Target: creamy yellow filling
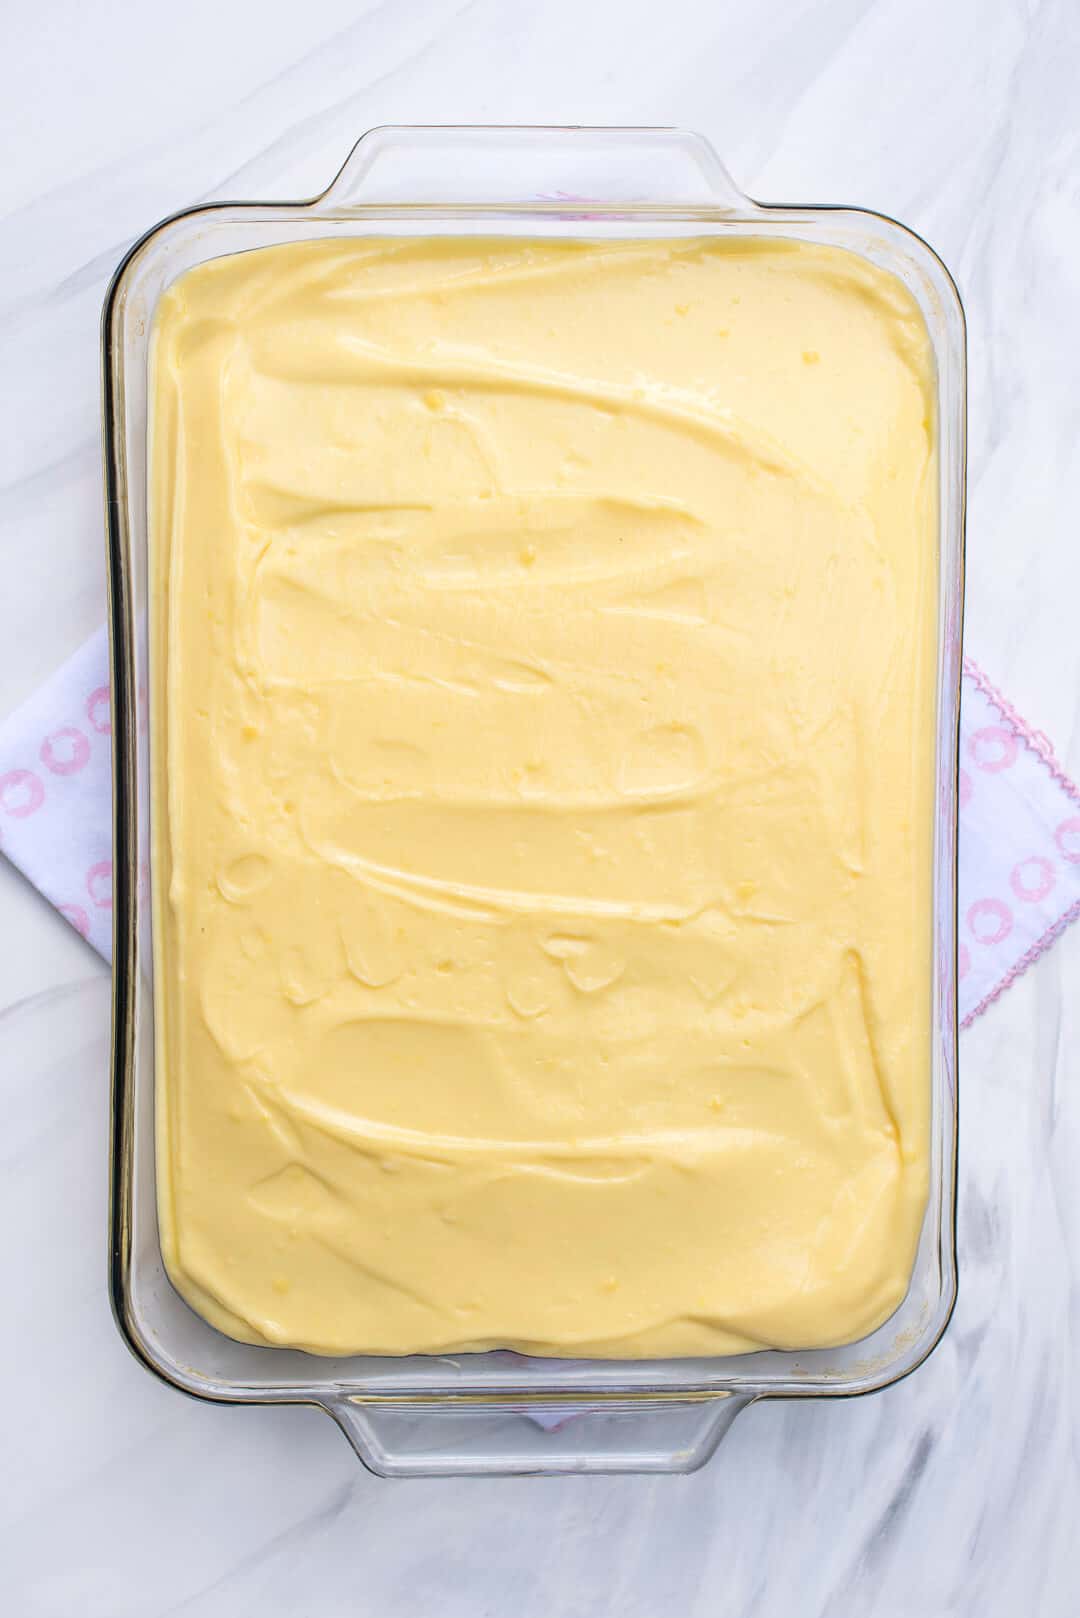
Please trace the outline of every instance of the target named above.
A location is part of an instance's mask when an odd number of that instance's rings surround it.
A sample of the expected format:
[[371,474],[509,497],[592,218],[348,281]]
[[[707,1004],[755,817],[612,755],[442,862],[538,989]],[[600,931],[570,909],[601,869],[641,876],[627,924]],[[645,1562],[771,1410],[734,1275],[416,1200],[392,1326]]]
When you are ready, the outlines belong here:
[[895,279],[845,251],[759,239],[608,242],[400,238],[320,241],[230,256],[189,271],[161,299],[153,344],[151,475],[155,955],[160,1237],[172,1281],[201,1314],[233,1337],[338,1355],[511,1346],[536,1354],[667,1356],[834,1344],[864,1335],[888,1316],[907,1290],[927,1192],[936,531],[932,356],[918,307]]

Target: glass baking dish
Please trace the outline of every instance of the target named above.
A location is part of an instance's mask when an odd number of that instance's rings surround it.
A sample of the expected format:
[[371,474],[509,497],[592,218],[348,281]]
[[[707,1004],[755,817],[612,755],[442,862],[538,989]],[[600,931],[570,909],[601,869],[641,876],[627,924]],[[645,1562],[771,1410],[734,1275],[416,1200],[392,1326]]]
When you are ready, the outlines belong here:
[[[136,1356],[162,1379],[197,1397],[236,1403],[310,1403],[333,1415],[366,1465],[383,1475],[691,1470],[708,1458],[740,1409],[757,1399],[852,1396],[880,1389],[913,1371],[945,1331],[956,1295],[955,1208],[957,1104],[956,921],[957,742],[960,680],[965,474],[965,327],[959,296],[946,268],[920,238],[889,218],[859,209],[760,205],[740,193],[705,139],[679,130],[584,129],[382,128],[363,136],[328,190],[311,202],[213,204],[178,213],[150,230],[128,253],[112,281],[103,312],[103,401],[110,593],[115,787],[114,972],[110,1289],[118,1327]],[[164,1271],[157,1231],[154,1134],[154,1022],[151,950],[147,599],[147,408],[149,337],[156,301],[178,274],[210,258],[270,244],[368,233],[620,237],[704,235],[781,237],[845,247],[892,271],[911,289],[925,316],[936,358],[940,481],[939,589],[933,908],[933,1018],[928,1080],[932,1087],[930,1192],[912,1282],[904,1303],[872,1336],[847,1347],[809,1352],[768,1351],[728,1358],[658,1362],[535,1360],[504,1352],[433,1357],[325,1359],[232,1341],[203,1321],[178,1297]]]

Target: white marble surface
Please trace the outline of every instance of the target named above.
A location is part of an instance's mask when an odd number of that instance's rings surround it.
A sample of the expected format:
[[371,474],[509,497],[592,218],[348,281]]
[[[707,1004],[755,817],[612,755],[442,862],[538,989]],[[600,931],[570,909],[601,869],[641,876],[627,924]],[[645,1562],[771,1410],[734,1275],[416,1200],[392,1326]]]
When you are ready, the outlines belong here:
[[[388,1614],[754,1618],[1065,1617],[1080,1603],[1080,1091],[1079,931],[1075,930],[962,1039],[962,1298],[945,1344],[913,1379],[869,1401],[755,1408],[739,1420],[709,1467],[691,1478],[383,1483],[364,1473],[331,1423],[313,1411],[219,1409],[184,1400],[140,1371],[117,1339],[104,1293],[107,976],[79,939],[0,860],[0,1058],[5,1317],[0,1353],[5,1398],[0,1540],[5,1609],[24,1618],[222,1618]],[[928,236],[958,275],[972,339],[968,645],[1029,718],[1049,732],[1074,775],[1080,773],[1080,637],[1077,632],[1080,393],[1074,380],[1080,337],[1080,16],[1075,0],[421,0],[191,1],[158,7],[121,0],[4,7],[0,193],[0,712],[6,712],[101,620],[104,600],[98,434],[98,313],[107,278],[130,238],[169,210],[211,195],[289,197],[319,190],[366,126],[407,121],[681,123],[709,134],[746,190],[769,200],[852,200],[896,214]]]

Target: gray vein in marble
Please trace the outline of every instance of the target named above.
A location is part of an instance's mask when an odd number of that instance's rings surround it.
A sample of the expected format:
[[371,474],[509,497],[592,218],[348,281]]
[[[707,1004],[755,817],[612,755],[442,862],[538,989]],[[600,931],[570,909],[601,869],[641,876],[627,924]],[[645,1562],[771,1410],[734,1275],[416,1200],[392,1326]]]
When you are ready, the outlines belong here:
[[209,1583],[192,1592],[177,1603],[161,1610],[160,1618],[176,1618],[177,1614],[194,1612],[208,1597],[227,1594],[240,1578],[252,1570],[269,1571],[275,1562],[309,1539],[311,1535],[329,1526],[343,1514],[356,1494],[355,1483],[347,1483],[336,1487],[323,1503],[288,1527],[273,1535],[247,1553]]

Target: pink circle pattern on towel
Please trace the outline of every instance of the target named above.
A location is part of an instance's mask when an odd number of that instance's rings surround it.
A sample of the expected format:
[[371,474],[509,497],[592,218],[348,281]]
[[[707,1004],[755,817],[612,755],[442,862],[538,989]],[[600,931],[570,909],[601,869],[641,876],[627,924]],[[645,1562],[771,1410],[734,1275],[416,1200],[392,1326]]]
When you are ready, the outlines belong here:
[[40,780],[33,772],[23,769],[13,769],[0,776],[0,812],[9,817],[22,819],[34,814],[41,808],[45,798],[44,788]]
[[1043,953],[1080,913],[1080,791],[1062,769],[1046,736],[1032,729],[971,659],[964,660],[960,752],[964,762],[959,781],[959,898],[958,974],[961,1026],[968,1026]]
[[103,629],[84,646],[0,728],[0,849],[54,905],[60,915],[107,960],[112,952],[111,724],[107,634]]
[[41,761],[51,773],[58,775],[71,775],[84,768],[90,757],[90,744],[83,733],[71,726],[63,726],[45,738],[40,750]]
[[111,707],[110,688],[107,683],[98,686],[91,692],[86,700],[86,715],[93,729],[99,733],[107,735],[111,733]]

